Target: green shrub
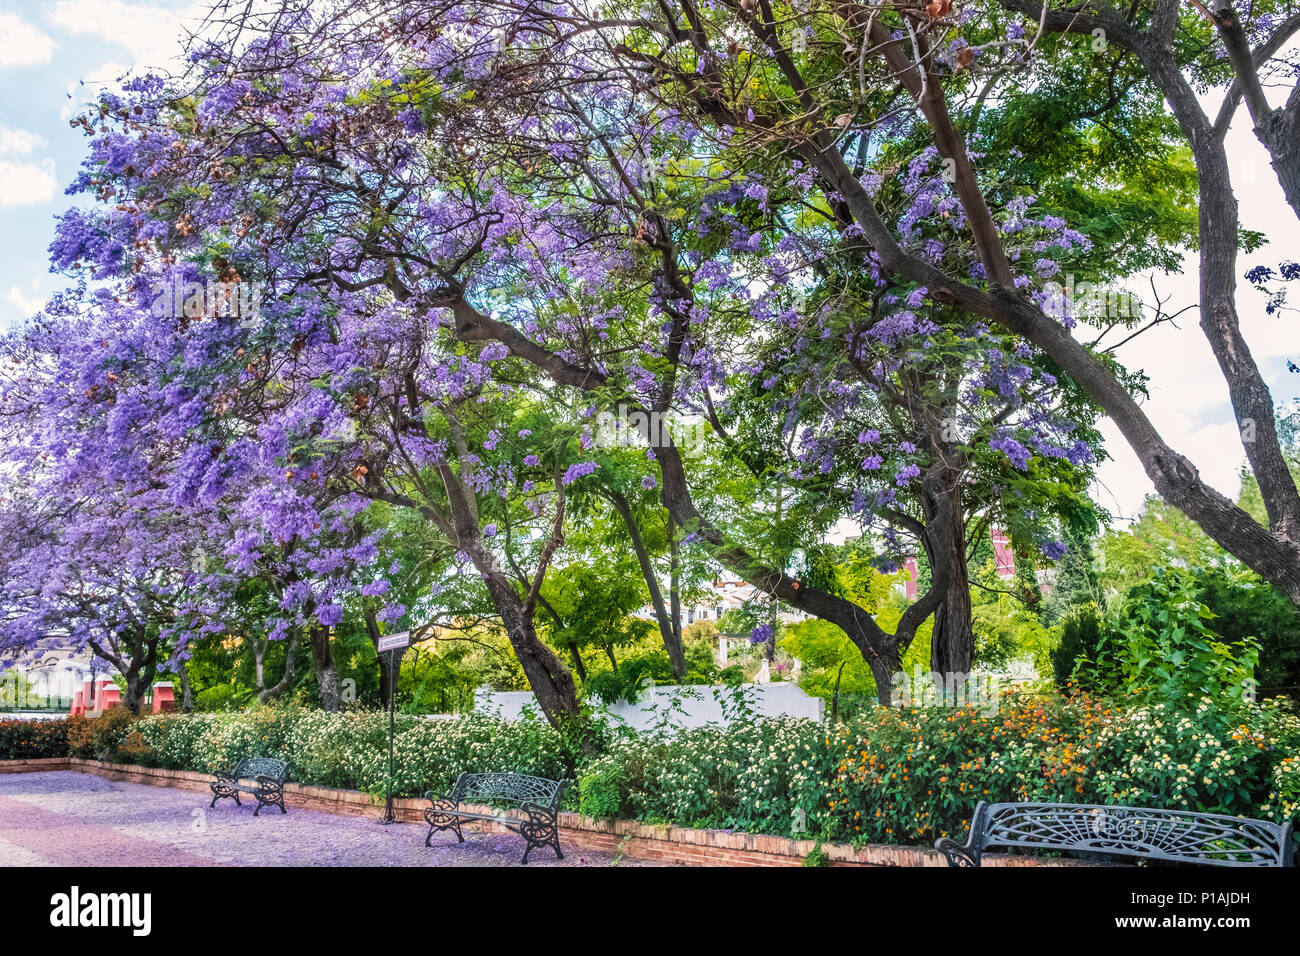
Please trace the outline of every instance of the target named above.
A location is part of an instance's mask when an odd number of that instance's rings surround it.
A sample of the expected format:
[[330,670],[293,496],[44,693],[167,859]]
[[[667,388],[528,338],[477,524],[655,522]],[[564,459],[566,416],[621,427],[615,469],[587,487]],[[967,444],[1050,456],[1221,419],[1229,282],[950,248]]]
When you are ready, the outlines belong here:
[[66,757],[68,753],[68,719],[51,720],[14,720],[0,721],[0,760]]
[[1200,601],[1200,588],[1194,575],[1184,570],[1157,568],[1151,578],[1134,586],[1106,617],[1095,655],[1078,663],[1074,672],[1085,687],[1129,696],[1141,702],[1174,705],[1206,695],[1216,700],[1241,699],[1254,693],[1260,646],[1254,636],[1244,635],[1229,644],[1215,631],[1213,621],[1218,616]]
[[599,819],[612,819],[618,817],[622,806],[622,790],[621,766],[618,762],[608,760],[603,762],[597,761],[578,780],[579,799],[579,810],[582,814]]
[[68,753],[73,757],[88,759],[110,760],[117,754],[137,717],[125,708],[119,707],[105,711],[102,715],[95,717],[76,716],[68,718]]
[[[400,797],[449,792],[461,772],[513,771],[578,782],[566,791],[565,806],[593,816],[834,840],[925,844],[942,835],[963,837],[976,801],[1043,801],[1133,805],[1230,813],[1282,821],[1295,818],[1300,808],[1300,720],[1286,705],[1191,698],[1175,705],[1115,703],[1080,695],[1005,695],[991,717],[974,708],[872,709],[832,726],[810,720],[739,715],[730,725],[641,733],[599,725],[586,754],[580,754],[543,720],[507,722],[476,714],[433,719],[399,716],[396,725],[394,791]],[[267,707],[244,713],[151,715],[131,722],[115,716],[84,720],[72,736],[96,754],[115,739],[109,759],[143,759],[165,767],[209,772],[252,755],[287,760],[292,782],[383,793],[387,766],[387,715],[371,711],[328,713],[292,707]],[[0,740],[25,739],[15,731]]]
[[1100,622],[1097,615],[1095,606],[1090,604],[1077,608],[1062,621],[1060,641],[1050,653],[1054,681],[1060,689],[1065,690],[1076,677],[1075,670],[1080,660],[1092,660],[1096,658],[1101,640]]

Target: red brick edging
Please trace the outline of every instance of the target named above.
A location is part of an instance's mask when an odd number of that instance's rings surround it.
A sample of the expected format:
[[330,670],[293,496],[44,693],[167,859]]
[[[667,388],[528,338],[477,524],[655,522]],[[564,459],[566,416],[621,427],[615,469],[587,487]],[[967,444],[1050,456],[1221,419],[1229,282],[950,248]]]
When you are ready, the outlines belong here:
[[[748,833],[643,824],[633,820],[598,820],[575,813],[560,812],[561,845],[640,858],[702,866],[799,866],[815,846],[815,841]],[[210,793],[211,774],[112,763],[75,757],[0,761],[0,774],[65,770],[74,770],[114,780]],[[939,852],[921,846],[822,844],[822,851],[831,866],[947,866]],[[376,802],[367,794],[359,791],[286,783],[284,796],[288,807],[365,817],[377,813]],[[1077,861],[1026,856],[985,856],[985,866],[1020,867],[1089,865]],[[394,801],[398,821],[421,822],[426,800],[400,797]],[[467,824],[467,827],[505,832],[498,824]]]

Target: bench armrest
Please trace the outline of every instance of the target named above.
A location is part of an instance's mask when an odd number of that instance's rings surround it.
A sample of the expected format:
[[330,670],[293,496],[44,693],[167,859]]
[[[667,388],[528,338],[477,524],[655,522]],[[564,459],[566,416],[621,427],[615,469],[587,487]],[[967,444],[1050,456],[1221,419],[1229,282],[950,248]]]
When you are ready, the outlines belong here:
[[558,807],[551,807],[529,802],[520,803],[520,808],[531,817],[540,816],[552,821],[557,817],[558,811]]
[[973,850],[969,840],[965,845],[958,843],[954,840],[946,837],[935,840],[935,848],[944,854],[950,867],[980,867],[980,858]]
[[214,775],[218,781],[233,783],[239,779],[235,774],[236,767],[227,767],[216,771],[215,770]]

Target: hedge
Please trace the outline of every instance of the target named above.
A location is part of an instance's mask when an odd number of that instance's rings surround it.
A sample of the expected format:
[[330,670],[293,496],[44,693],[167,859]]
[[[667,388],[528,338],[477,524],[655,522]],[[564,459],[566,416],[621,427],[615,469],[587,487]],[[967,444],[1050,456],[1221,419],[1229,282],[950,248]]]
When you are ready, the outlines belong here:
[[[1227,813],[1283,821],[1300,814],[1300,717],[1277,704],[1218,706],[1207,700],[1190,700],[1178,710],[1116,705],[1081,695],[1005,697],[996,716],[986,717],[971,709],[914,708],[876,711],[836,726],[794,718],[756,718],[665,735],[603,729],[595,755],[576,754],[545,722],[506,722],[476,714],[444,719],[398,718],[395,793],[406,796],[449,789],[461,771],[514,771],[574,779],[565,806],[596,816],[863,842],[926,843],[941,835],[964,834],[975,802],[1031,800],[1133,805]],[[327,712],[273,706],[242,714],[108,716],[73,726],[69,753],[207,773],[249,755],[286,759],[292,781],[382,793],[387,759],[387,715],[373,711]]]
[[63,757],[68,756],[68,723],[66,719],[51,720],[0,720],[0,760]]

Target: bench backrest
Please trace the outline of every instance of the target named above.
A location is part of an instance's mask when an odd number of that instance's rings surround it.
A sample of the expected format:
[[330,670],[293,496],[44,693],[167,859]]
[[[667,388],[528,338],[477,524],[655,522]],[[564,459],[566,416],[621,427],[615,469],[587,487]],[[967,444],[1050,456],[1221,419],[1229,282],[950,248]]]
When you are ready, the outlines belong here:
[[283,782],[287,772],[287,763],[273,758],[257,757],[253,758],[245,758],[238,764],[235,774],[237,778],[264,776]]
[[1224,866],[1291,866],[1292,853],[1290,825],[1217,814],[1114,806],[1029,803],[986,804],[981,801],[972,820],[973,847],[980,852],[992,848],[1030,848],[1066,850],[1158,860]]
[[564,782],[528,775],[512,773],[482,773],[476,774],[462,773],[458,779],[452,794],[452,799],[458,802],[487,804],[508,803],[518,804],[529,803],[553,809],[557,806]]

